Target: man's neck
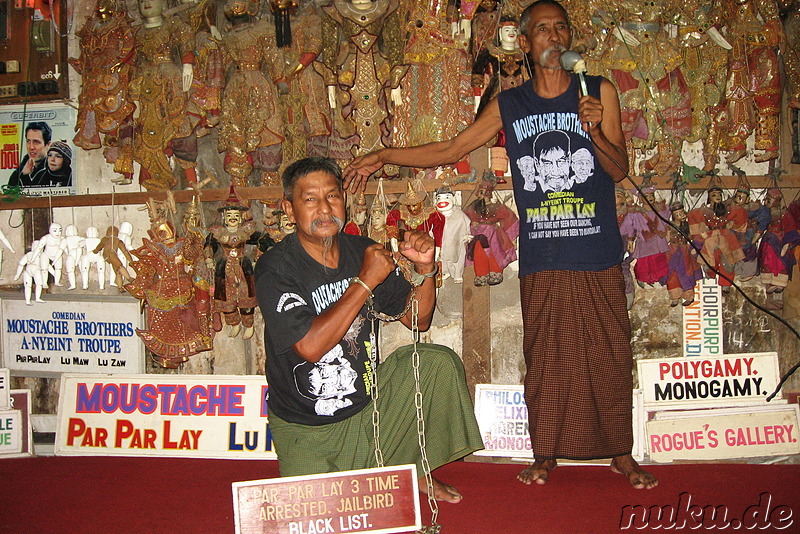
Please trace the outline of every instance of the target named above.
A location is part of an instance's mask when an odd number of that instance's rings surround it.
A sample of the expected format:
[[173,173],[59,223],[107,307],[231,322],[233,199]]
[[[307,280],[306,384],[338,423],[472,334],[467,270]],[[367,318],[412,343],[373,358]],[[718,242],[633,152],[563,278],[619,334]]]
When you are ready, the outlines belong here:
[[536,93],[543,98],[553,98],[561,95],[568,89],[571,82],[571,78],[568,72],[562,69],[554,69],[544,68],[538,65],[534,65],[534,75],[532,79],[533,87]]
[[298,239],[301,245],[308,254],[316,261],[325,267],[333,269],[337,268],[339,264],[339,250],[338,235],[334,236],[330,245],[326,245],[323,239],[307,238],[298,234]]

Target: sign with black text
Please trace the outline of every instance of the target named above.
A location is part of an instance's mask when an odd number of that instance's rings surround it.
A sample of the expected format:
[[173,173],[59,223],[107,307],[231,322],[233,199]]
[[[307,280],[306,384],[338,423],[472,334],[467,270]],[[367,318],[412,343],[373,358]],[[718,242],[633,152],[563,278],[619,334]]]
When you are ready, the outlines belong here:
[[421,520],[418,493],[418,481],[416,465],[407,465],[232,483],[235,520],[235,533],[240,534],[293,534],[388,533],[412,532],[421,528]]
[[3,298],[0,302],[0,331],[3,363],[13,375],[50,377],[69,372],[129,374],[143,373],[144,347],[135,330],[142,325],[138,299],[103,297],[103,301],[93,300],[68,300],[59,296],[49,295],[46,302],[28,306],[22,298]]
[[0,368],[0,409],[7,409],[10,405],[10,373],[8,368]]
[[66,374],[61,377],[55,449],[56,455],[98,455],[257,459],[275,459],[267,413],[266,395],[268,390],[265,376],[185,375],[141,375],[107,376]]

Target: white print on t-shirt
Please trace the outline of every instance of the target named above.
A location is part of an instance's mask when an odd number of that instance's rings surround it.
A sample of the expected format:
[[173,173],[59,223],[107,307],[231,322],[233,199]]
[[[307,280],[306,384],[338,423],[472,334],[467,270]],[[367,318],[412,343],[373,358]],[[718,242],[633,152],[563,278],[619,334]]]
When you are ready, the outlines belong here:
[[536,191],[538,186],[545,193],[551,191],[559,193],[565,191],[571,190],[574,184],[584,183],[593,175],[595,167],[593,155],[585,148],[581,148],[572,153],[570,149],[570,137],[562,130],[549,130],[539,133],[534,139],[532,145],[533,156],[524,156],[520,158],[516,162],[524,181],[524,189],[530,191]]
[[338,300],[344,292],[349,286],[349,279],[343,279],[338,281],[321,285],[316,290],[312,291],[312,299],[316,312],[318,315]]
[[346,396],[356,392],[355,382],[358,376],[351,363],[344,356],[342,346],[337,344],[317,362],[304,362],[295,366],[293,371],[298,392],[304,397],[315,401],[315,414],[325,416],[332,416],[339,410],[354,404]]
[[303,306],[307,305],[304,299],[295,293],[283,293],[280,298],[277,305],[276,310],[279,313],[290,310],[298,306]]

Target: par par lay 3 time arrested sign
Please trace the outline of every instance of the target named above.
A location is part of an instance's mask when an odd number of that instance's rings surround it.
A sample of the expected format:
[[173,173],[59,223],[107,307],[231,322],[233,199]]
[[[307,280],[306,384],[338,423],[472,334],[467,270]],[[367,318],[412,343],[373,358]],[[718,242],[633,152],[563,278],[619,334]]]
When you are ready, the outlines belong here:
[[266,395],[269,390],[264,376],[189,375],[185,376],[161,375],[106,376],[65,374],[61,379],[55,449],[56,455],[85,455],[150,456],[240,459],[275,459],[267,413]]

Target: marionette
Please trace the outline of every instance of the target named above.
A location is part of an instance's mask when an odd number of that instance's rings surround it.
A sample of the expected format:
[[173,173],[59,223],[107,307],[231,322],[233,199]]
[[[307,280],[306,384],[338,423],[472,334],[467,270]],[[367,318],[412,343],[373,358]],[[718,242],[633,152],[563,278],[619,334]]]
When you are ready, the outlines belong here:
[[78,111],[75,128],[74,144],[86,150],[96,149],[105,146],[104,155],[107,162],[113,164],[115,172],[123,175],[123,180],[130,180],[133,173],[132,144],[133,129],[132,118],[135,105],[129,94],[129,86],[132,76],[132,68],[135,62],[135,33],[129,16],[116,0],[98,0],[94,11],[86,20],[84,25],[76,34],[81,53],[80,58],[69,58],[70,63],[81,77],[81,91],[78,97]]
[[88,289],[89,273],[92,266],[94,266],[97,274],[99,289],[103,290],[105,286],[105,267],[106,263],[101,253],[95,251],[101,241],[97,227],[90,226],[86,229],[85,246],[85,251],[80,260],[80,268],[82,280],[82,289]]
[[193,250],[183,238],[177,238],[173,224],[161,216],[151,221],[150,239],[143,238],[141,247],[133,251],[137,259],[130,265],[136,273],[136,279],[124,285],[125,289],[133,296],[141,300],[146,311],[146,328],[135,330],[157,364],[164,368],[177,368],[192,355],[212,348],[213,332],[207,308],[203,320],[197,305],[192,276],[187,269],[203,254],[201,241]]
[[[177,182],[170,165],[168,154],[173,153],[178,160],[182,157],[172,147],[173,140],[183,139],[191,135],[197,118],[186,114],[188,94],[193,79],[194,47],[191,29],[177,17],[164,18],[165,0],[139,0],[139,10],[144,22],[136,34],[137,54],[136,73],[130,87],[131,95],[138,107],[135,123],[133,157],[141,166],[139,178],[140,184],[148,190],[170,190]],[[186,179],[196,181],[194,174],[190,173]],[[175,63],[176,56],[180,59],[181,68]],[[182,162],[181,167],[189,167],[189,162]]]
[[66,252],[65,265],[65,269],[67,274],[69,285],[68,289],[72,290],[76,289],[76,280],[75,269],[80,264],[81,258],[85,250],[86,242],[84,237],[79,235],[76,225],[71,224],[66,227],[64,231],[65,236],[64,240]]
[[[130,222],[124,221],[119,225],[117,236],[125,250],[133,250],[132,235],[133,228]],[[129,260],[121,249],[116,252],[122,267],[128,273]],[[117,279],[116,269],[112,269],[109,273],[109,285],[113,287],[117,287],[116,279]]]
[[224,66],[229,72],[222,96],[218,143],[218,150],[224,153],[224,168],[231,178],[231,184],[237,186],[248,186],[248,177],[255,168],[260,172],[262,185],[280,185],[278,170],[282,162],[282,144],[285,140],[277,89],[274,80],[280,75],[274,25],[258,17],[260,3],[256,0],[228,0],[225,5],[225,15],[231,26],[223,40]]
[[758,202],[751,202],[749,188],[742,186],[736,189],[733,196],[728,200],[728,204],[733,204],[745,210],[747,214],[747,225],[732,225],[731,229],[738,239],[745,257],[735,265],[734,272],[738,279],[745,281],[753,278],[757,272],[757,262],[758,250],[756,244],[763,233],[767,228],[770,222],[771,215],[768,207]]
[[66,247],[64,242],[62,225],[58,223],[51,223],[48,233],[39,239],[37,247],[32,250],[34,260],[38,261],[42,274],[42,279],[47,288],[48,273],[52,273],[54,278],[54,285],[61,286],[62,269],[64,262],[64,256],[66,252]]
[[783,204],[783,195],[779,188],[769,189],[763,202],[770,212],[770,222],[762,235],[758,250],[758,271],[762,282],[768,294],[775,293],[780,293],[787,287],[789,279],[791,260],[783,249],[785,234],[794,229],[794,218],[787,215],[787,211]]
[[45,285],[45,279],[39,264],[35,251],[38,247],[40,241],[32,241],[31,250],[24,254],[20,260],[18,266],[14,279],[19,280],[22,276],[24,291],[25,301],[27,305],[32,305],[31,299],[34,287],[35,285],[35,302],[44,302],[41,298],[42,292]]
[[331,158],[347,160],[392,145],[393,126],[390,111],[390,93],[398,87],[407,67],[402,64],[403,32],[399,0],[333,0],[320,8],[323,12],[323,52],[320,60],[328,70],[326,81],[329,103],[333,109],[333,133],[331,139]]
[[[134,260],[124,243],[119,237],[119,229],[114,226],[110,226],[107,230],[106,234],[92,251],[96,254],[102,254],[103,259],[110,267],[115,276],[114,285],[119,287],[120,293],[125,291],[123,284],[132,279],[132,277],[126,266]],[[120,257],[120,252],[128,262],[124,264]]]
[[[666,226],[659,216],[669,219],[670,213],[664,201],[658,201],[655,197],[656,188],[652,186],[646,186],[642,188],[644,199],[637,210],[629,212],[620,228],[620,234],[632,244],[631,257],[636,260],[634,267],[634,275],[641,288],[646,284],[654,285],[667,276],[667,259],[665,253],[668,249],[666,238]],[[651,204],[656,207],[657,213],[652,210]]]
[[[415,187],[413,180],[407,183],[407,191],[398,199],[399,207],[389,211],[386,218],[386,226],[395,227],[399,230],[415,230],[427,233],[433,237],[436,247],[441,247],[441,241],[444,224],[444,216],[432,207],[426,205],[427,195],[422,184],[420,179]],[[402,242],[402,237],[398,231],[397,235]]]
[[329,156],[328,143],[331,132],[331,108],[328,102],[324,79],[316,67],[320,65],[316,60],[322,51],[322,23],[312,2],[298,3],[292,0],[272,0],[270,4],[275,18],[277,41],[278,63],[281,67],[275,75],[283,116],[285,141],[283,145],[284,157],[287,161],[295,161],[304,157],[325,157]]
[[694,302],[694,290],[696,283],[703,278],[702,270],[696,259],[696,253],[693,246],[685,239],[690,238],[688,218],[684,205],[680,202],[673,202],[669,207],[673,224],[678,230],[672,227],[667,227],[667,240],[669,247],[666,253],[668,268],[668,273],[661,282],[666,286],[670,299],[670,306],[674,307],[678,305],[688,306]]
[[[734,275],[734,265],[745,257],[737,238],[730,228],[740,228],[747,223],[747,212],[742,208],[735,205],[727,206],[723,201],[722,189],[718,186],[712,184],[707,190],[707,204],[692,210],[688,213],[689,230],[693,240],[701,246],[701,253],[707,263],[723,275],[719,277],[718,282],[724,291],[728,290]],[[706,267],[706,277],[711,278],[716,277],[715,271]]]
[[256,302],[252,260],[247,256],[246,245],[251,244],[255,245],[259,236],[255,231],[255,220],[244,221],[243,213],[250,209],[240,201],[231,185],[230,194],[223,206],[217,209],[222,214],[223,224],[210,227],[210,243],[215,252],[215,286],[213,306],[215,313],[221,313],[225,323],[230,326],[229,337],[237,337],[244,326],[243,337],[248,340],[254,333],[253,325]]
[[[633,278],[631,265],[633,260],[632,253],[634,243],[632,239],[626,239],[626,243],[624,257],[620,265],[625,283],[625,290],[627,305],[627,309],[631,309],[634,301],[636,285]],[[615,188],[615,201],[617,220],[622,236],[623,230],[623,225],[628,224],[626,220],[630,214],[637,211],[628,192],[622,186],[618,185]]]
[[353,235],[364,235],[365,227],[367,220],[367,205],[365,196],[363,192],[360,192],[356,195],[348,197],[349,205],[348,213],[349,219],[342,232]]
[[455,195],[449,187],[440,187],[435,194],[435,203],[436,209],[444,218],[444,223],[439,252],[443,280],[452,276],[454,283],[459,284],[463,282],[463,274],[466,258],[466,245],[473,237],[470,233],[470,219],[455,202]]
[[464,213],[471,219],[470,234],[474,236],[467,246],[467,265],[474,263],[475,275],[475,286],[496,285],[503,281],[503,270],[508,264],[517,259],[516,249],[513,242],[519,235],[519,219],[504,203],[493,201],[493,195],[496,182],[493,176],[487,172],[476,190],[476,199],[465,208]]
[[[450,139],[474,121],[474,108],[467,99],[470,59],[462,41],[453,37],[448,18],[448,2],[441,0],[426,0],[417,2],[408,2],[408,34],[403,53],[402,63],[408,67],[398,90],[389,93],[397,99],[393,108],[394,128],[391,146],[402,147],[413,146]],[[456,164],[468,173],[468,164],[466,160]]]

